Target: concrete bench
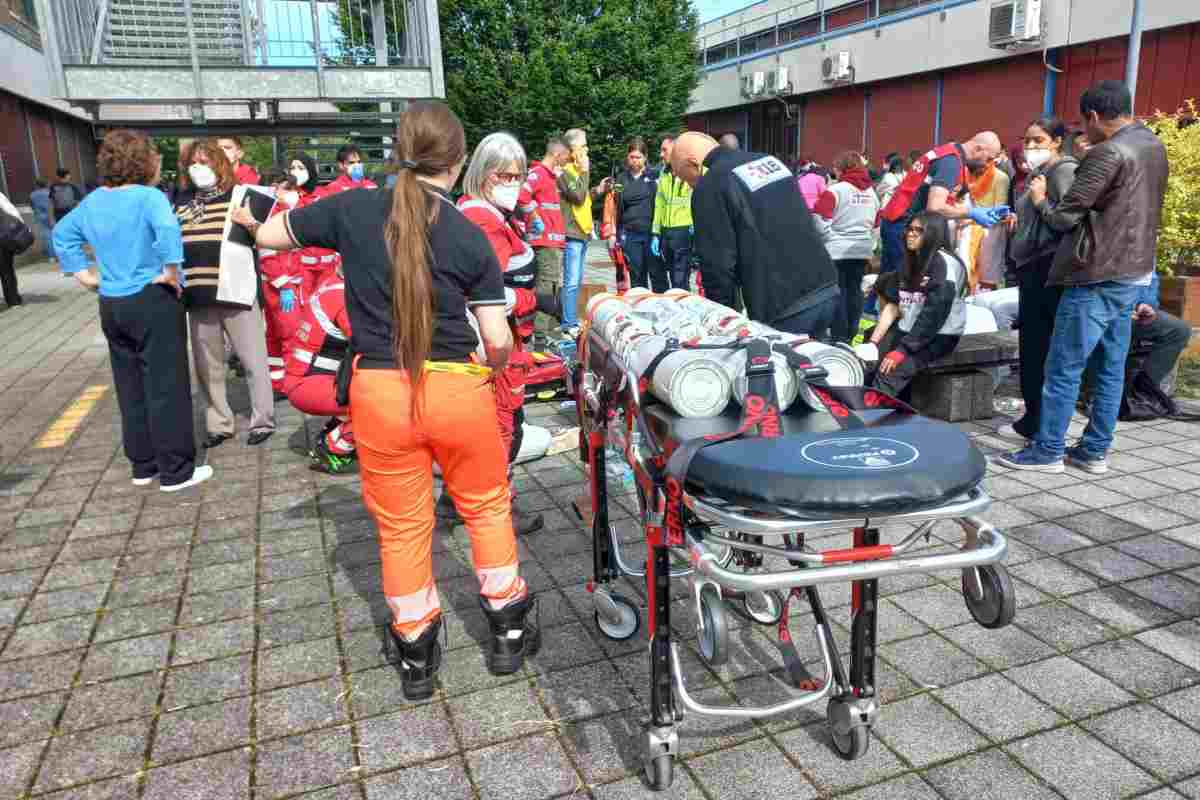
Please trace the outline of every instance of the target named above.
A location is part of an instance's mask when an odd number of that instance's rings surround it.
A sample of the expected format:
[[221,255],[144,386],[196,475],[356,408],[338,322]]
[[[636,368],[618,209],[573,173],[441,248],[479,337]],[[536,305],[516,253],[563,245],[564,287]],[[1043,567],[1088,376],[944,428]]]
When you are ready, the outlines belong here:
[[951,422],[957,422],[991,418],[994,414],[993,403],[995,386],[994,369],[1019,363],[1018,334],[1014,331],[970,334],[963,336],[954,352],[932,364],[914,379],[910,388],[912,405],[924,415]]

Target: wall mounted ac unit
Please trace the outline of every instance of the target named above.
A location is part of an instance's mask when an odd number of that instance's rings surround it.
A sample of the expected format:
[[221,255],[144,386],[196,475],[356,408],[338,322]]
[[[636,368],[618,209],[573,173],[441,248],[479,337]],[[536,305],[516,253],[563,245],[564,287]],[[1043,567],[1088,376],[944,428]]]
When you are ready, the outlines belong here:
[[787,66],[781,66],[768,71],[766,75],[766,91],[768,94],[777,95],[789,92],[791,88],[789,78],[789,72]]
[[1042,35],[1042,0],[993,0],[990,7],[988,35],[990,46],[1005,49],[1023,44],[1040,42]]
[[752,95],[759,96],[763,94],[766,88],[766,74],[760,71],[752,73],[751,90]]
[[826,82],[833,83],[854,80],[854,69],[850,51],[840,51],[834,55],[825,57],[822,61],[821,68],[822,79]]
[[740,95],[744,98],[748,98],[752,97],[752,75],[740,75]]

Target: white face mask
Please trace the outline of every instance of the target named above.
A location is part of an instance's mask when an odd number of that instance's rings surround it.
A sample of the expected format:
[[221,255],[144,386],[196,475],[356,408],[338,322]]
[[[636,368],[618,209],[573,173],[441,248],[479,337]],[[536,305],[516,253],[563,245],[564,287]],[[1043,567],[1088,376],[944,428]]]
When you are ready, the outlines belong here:
[[1024,159],[1031,169],[1035,170],[1039,168],[1049,161],[1051,157],[1051,151],[1040,149],[1024,149]]
[[520,184],[513,184],[497,185],[491,191],[491,199],[496,206],[507,211],[512,211],[517,205],[519,193],[521,188]]
[[188,173],[191,181],[198,189],[204,190],[211,188],[216,184],[217,180],[216,174],[208,165],[202,164],[194,164],[189,167]]
[[279,196],[280,201],[289,207],[294,207],[298,204],[299,198],[299,192],[287,190],[280,193]]
[[298,168],[290,172],[297,185],[302,186],[306,185],[309,180],[309,174],[306,169]]

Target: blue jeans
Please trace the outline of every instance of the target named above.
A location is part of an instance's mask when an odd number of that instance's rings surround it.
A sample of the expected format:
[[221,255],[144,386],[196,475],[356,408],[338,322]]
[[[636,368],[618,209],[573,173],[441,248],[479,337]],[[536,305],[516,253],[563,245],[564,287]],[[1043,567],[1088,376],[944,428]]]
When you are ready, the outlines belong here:
[[1045,368],[1040,421],[1034,445],[1041,455],[1061,459],[1065,449],[1065,437],[1073,415],[1084,369],[1095,351],[1095,385],[1090,420],[1079,443],[1087,455],[1104,457],[1112,443],[1124,386],[1125,364],[1130,344],[1133,304],[1142,287],[1114,282],[1065,289],[1059,302]]
[[[900,270],[904,262],[905,244],[904,240],[906,224],[902,221],[892,222],[882,219],[880,229],[881,249],[880,275]],[[865,309],[868,313],[874,314],[878,313],[876,293],[872,292],[866,300]],[[856,330],[853,335],[858,335]]]
[[587,241],[567,238],[563,256],[563,282],[561,292],[563,310],[562,327],[572,327],[578,324],[577,303],[584,272],[584,265],[587,247]]

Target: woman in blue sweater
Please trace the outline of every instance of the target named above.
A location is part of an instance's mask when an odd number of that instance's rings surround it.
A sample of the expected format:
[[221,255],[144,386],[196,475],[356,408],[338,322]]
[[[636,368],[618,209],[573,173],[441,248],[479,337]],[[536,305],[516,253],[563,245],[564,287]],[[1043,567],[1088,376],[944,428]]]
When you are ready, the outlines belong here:
[[[164,194],[156,188],[162,161],[153,143],[145,135],[129,130],[114,130],[105,136],[96,163],[105,186],[90,194],[54,227],[54,245],[63,273],[73,274],[82,285],[98,291],[102,330],[106,336],[121,415],[124,451],[132,464],[133,484],[144,487],[159,479],[161,491],[173,492],[201,483],[213,475],[211,466],[197,466],[188,364],[186,314],[180,301],[183,251],[179,224]],[[82,245],[92,246],[99,271],[98,279],[89,266]]]

